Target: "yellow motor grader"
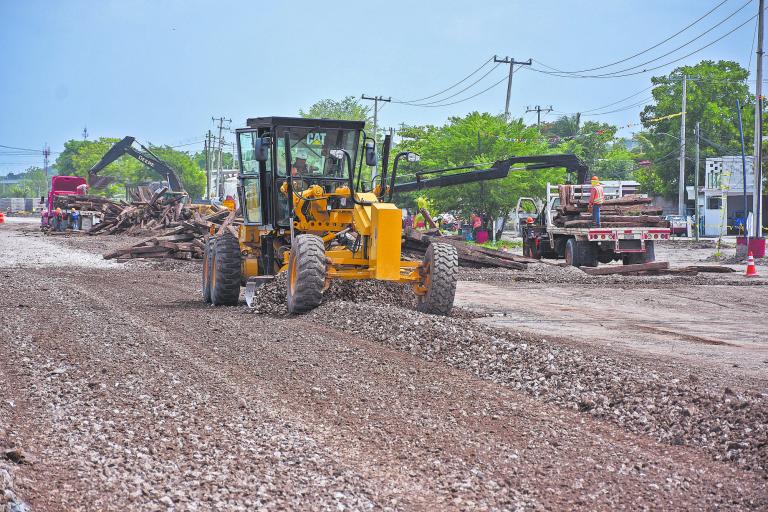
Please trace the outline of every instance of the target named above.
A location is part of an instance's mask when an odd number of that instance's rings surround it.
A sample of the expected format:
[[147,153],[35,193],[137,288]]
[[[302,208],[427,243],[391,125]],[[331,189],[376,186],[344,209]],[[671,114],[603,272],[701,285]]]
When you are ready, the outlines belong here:
[[[202,282],[204,300],[215,305],[236,305],[239,300],[241,285],[246,287],[246,301],[251,306],[256,288],[280,272],[287,271],[287,305],[290,313],[308,312],[320,304],[323,293],[334,279],[354,280],[373,279],[411,284],[416,295],[418,311],[447,316],[453,306],[458,262],[456,249],[449,244],[431,243],[422,262],[402,259],[402,210],[390,202],[395,188],[403,191],[505,177],[510,170],[511,160],[496,162],[491,168],[456,174],[448,172],[475,166],[417,172],[415,182],[394,185],[400,161],[418,161],[418,154],[403,152],[396,154],[389,174],[390,139],[383,141],[381,174],[367,183],[363,178],[363,166],[377,166],[375,141],[363,132],[364,123],[359,121],[279,117],[248,118],[246,127],[236,130],[240,174],[238,191],[243,220],[236,237],[228,233],[208,238],[204,255]],[[446,173],[436,178],[423,179],[425,173]]]

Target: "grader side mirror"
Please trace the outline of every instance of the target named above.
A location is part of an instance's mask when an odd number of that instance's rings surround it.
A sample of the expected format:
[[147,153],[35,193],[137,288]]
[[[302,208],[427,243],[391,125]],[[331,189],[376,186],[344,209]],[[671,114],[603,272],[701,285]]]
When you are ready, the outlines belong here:
[[264,162],[268,160],[269,149],[271,142],[271,137],[264,137],[256,138],[254,141],[254,156],[256,160],[260,162]]
[[366,165],[371,166],[377,166],[377,157],[375,149],[375,143],[372,141],[367,141],[365,145],[365,151]]

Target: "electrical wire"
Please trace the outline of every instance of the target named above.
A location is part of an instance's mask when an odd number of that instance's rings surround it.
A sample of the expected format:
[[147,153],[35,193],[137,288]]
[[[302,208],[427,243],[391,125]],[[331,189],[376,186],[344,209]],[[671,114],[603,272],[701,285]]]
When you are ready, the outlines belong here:
[[753,16],[716,39],[705,45],[683,56],[664,63],[657,66],[630,73],[606,75],[565,75],[554,73],[531,67],[524,68],[531,71],[545,74],[567,78],[615,78],[639,75],[645,73],[659,69],[687,58],[709,47],[735,32],[753,20],[758,15]]
[[547,65],[540,61],[536,61],[544,66],[555,71],[566,74],[575,73],[580,73],[598,70],[613,66],[620,63],[630,60],[637,56],[642,55],[660,46],[686,31],[714,12],[716,10],[730,0],[723,0],[709,11],[679,31],[658,43],[642,51],[620,60],[601,66],[581,70],[569,71],[560,70]]
[[422,104],[409,102],[404,102],[400,101],[392,100],[392,102],[400,104],[404,104],[412,106],[429,106],[434,104],[439,103],[457,96],[471,88],[478,83],[484,79],[497,68],[500,64],[498,63],[478,79],[469,85],[457,92],[449,96],[436,100]]
[[[733,17],[753,1],[748,0],[745,4],[722,20],[705,31],[681,45],[666,53],[647,61],[619,70],[607,73],[592,75],[581,75],[572,73],[562,74],[547,72],[545,73],[560,76],[584,78],[608,78],[624,76],[629,76],[633,74],[637,74],[659,68],[653,68],[635,73],[626,73],[657,61],[674,53],[689,45],[715,29]],[[681,58],[684,58],[700,51],[733,32],[755,18],[758,15],[754,15],[745,22],[712,43]]]
[[754,47],[758,29],[759,21],[760,20],[756,20],[755,23],[755,29],[753,34],[753,38],[749,55],[748,72],[749,74],[751,71],[751,66]]
[[400,103],[416,103],[424,100],[429,99],[442,94],[454,88],[467,80],[478,72],[486,66],[490,62],[495,58],[492,57],[487,60],[479,67],[471,73],[458,82],[443,90],[437,93],[422,98],[410,100],[404,100]]
[[435,104],[426,104],[422,105],[416,104],[405,104],[408,106],[413,106],[427,108],[441,107],[453,105],[467,101],[476,97],[488,91],[497,86],[506,80],[507,80],[507,77],[503,77],[502,79],[483,90],[468,97],[452,102],[441,104],[433,105]]

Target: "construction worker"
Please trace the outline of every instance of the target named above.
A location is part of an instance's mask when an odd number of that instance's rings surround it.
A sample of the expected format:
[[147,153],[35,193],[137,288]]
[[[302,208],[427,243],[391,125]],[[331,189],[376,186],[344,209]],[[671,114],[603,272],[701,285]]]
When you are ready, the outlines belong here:
[[592,213],[593,220],[596,227],[600,227],[601,224],[600,219],[600,210],[601,206],[604,202],[604,187],[601,185],[597,176],[592,176],[591,183],[592,187],[589,202],[589,206]]
[[54,221],[54,231],[64,231],[63,213],[60,207],[55,208]]
[[74,208],[71,209],[70,219],[71,229],[74,230],[79,230],[79,222],[80,216],[79,211],[78,211]]

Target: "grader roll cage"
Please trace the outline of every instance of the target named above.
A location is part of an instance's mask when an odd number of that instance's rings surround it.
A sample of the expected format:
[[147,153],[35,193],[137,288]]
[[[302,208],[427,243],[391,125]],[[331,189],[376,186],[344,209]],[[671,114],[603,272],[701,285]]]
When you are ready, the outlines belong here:
[[[246,286],[246,303],[252,305],[256,288],[280,272],[287,271],[287,304],[289,313],[302,313],[317,307],[332,280],[372,279],[411,284],[417,297],[417,310],[447,316],[453,305],[458,264],[456,249],[448,244],[432,243],[421,262],[402,259],[402,212],[391,201],[393,192],[450,185],[506,177],[514,159],[495,162],[490,169],[443,175],[442,173],[476,166],[417,172],[415,182],[394,185],[401,160],[418,161],[418,155],[411,152],[398,152],[389,174],[390,140],[387,136],[383,145],[381,172],[366,188],[363,178],[363,165],[376,166],[376,142],[363,131],[364,122],[358,121],[277,117],[248,118],[246,128],[236,129],[239,166],[238,191],[243,218],[237,237],[225,232],[207,239],[202,276],[203,299],[215,305],[234,305],[238,303],[241,285]],[[425,174],[439,174],[438,178],[422,179]],[[525,160],[535,169],[536,162]],[[358,159],[360,143],[364,148]],[[547,165],[551,167],[568,167],[564,165]]]

